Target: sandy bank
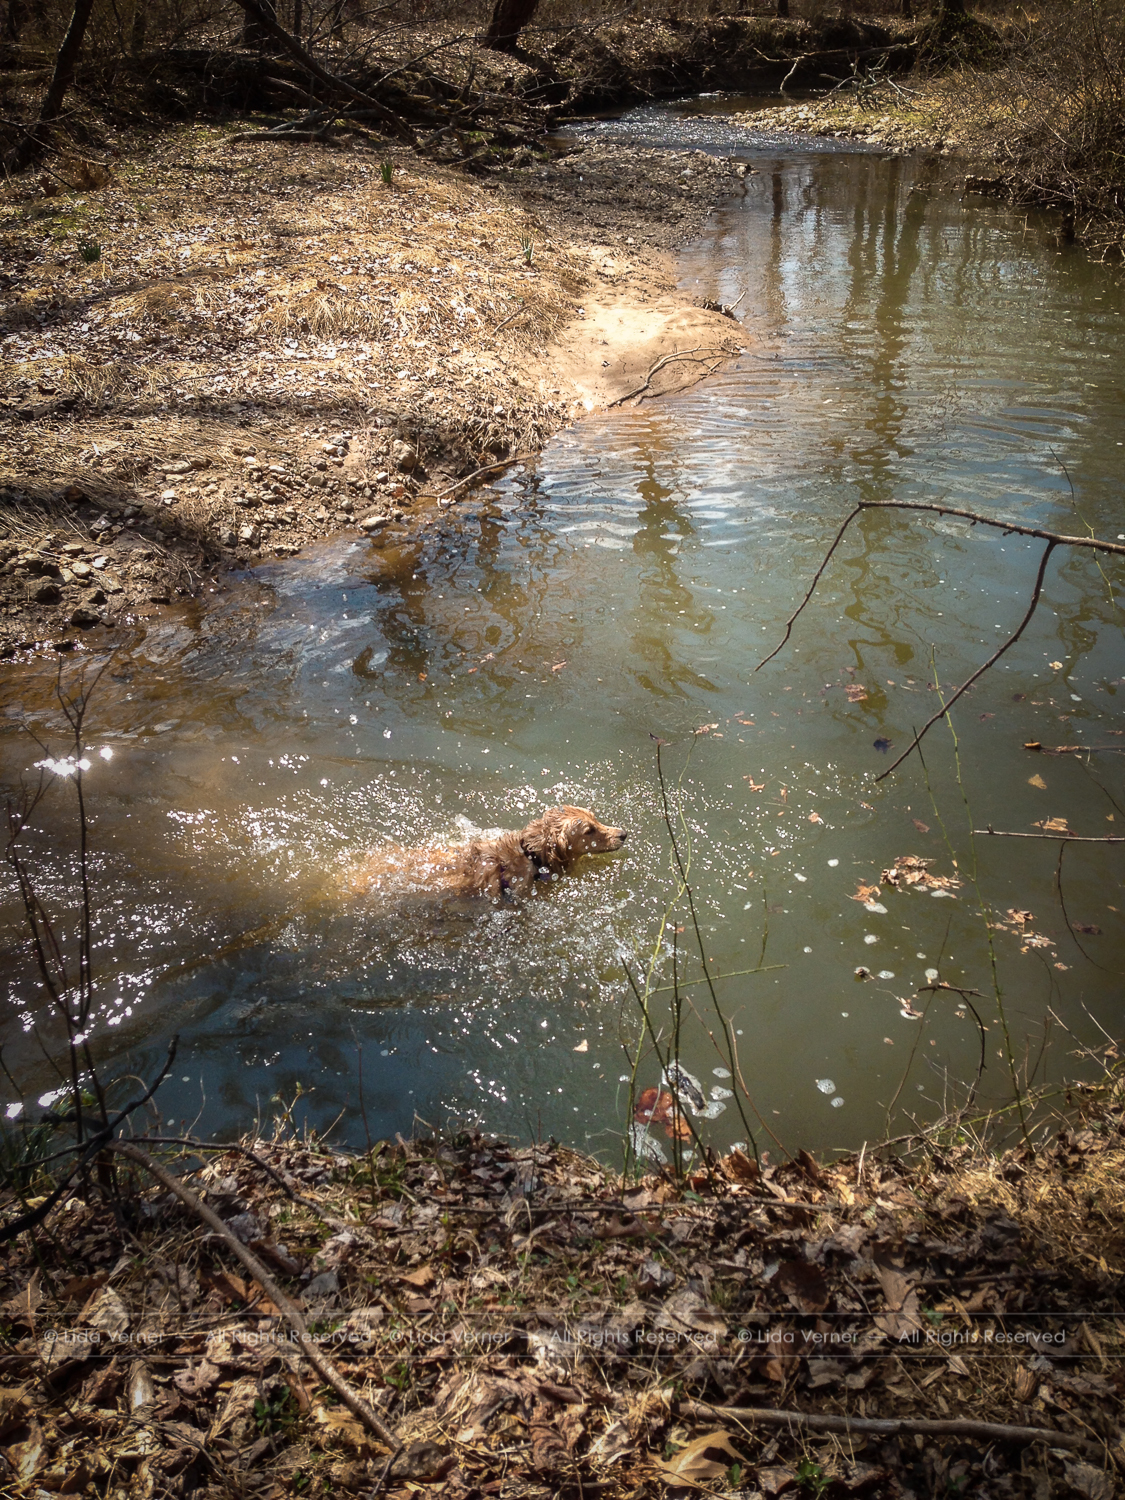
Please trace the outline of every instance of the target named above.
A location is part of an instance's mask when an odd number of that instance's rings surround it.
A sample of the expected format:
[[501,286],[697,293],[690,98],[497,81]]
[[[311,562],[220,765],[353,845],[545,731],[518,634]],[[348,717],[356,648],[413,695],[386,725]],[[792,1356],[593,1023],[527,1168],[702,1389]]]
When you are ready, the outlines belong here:
[[296,552],[310,540],[364,523],[376,539],[423,517],[472,471],[539,448],[561,426],[642,386],[653,365],[688,350],[709,364],[667,360],[644,394],[685,383],[740,346],[739,329],[717,313],[693,306],[675,287],[670,247],[693,236],[737,180],[726,164],[698,155],[581,144],[479,177],[404,154],[394,160],[390,186],[369,153],[327,153],[313,146],[230,145],[230,130],[199,127],[124,147],[121,163],[109,185],[46,196],[35,182],[8,185],[0,216],[9,272],[2,316],[4,367],[0,417],[6,431],[0,486],[6,535],[0,538],[0,648],[99,638],[207,585],[226,569]]

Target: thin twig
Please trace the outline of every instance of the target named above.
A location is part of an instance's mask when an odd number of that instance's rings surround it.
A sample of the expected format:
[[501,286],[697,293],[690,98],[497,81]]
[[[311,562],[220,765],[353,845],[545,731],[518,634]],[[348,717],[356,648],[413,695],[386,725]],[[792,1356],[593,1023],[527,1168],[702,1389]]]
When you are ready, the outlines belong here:
[[953,704],[1019,640],[1034,614],[1040,600],[1046,568],[1052,553],[1059,542],[1053,539],[1047,543],[1042,555],[1029,607],[1016,630],[966,681],[962,683],[921,728],[907,747],[885,771],[874,779],[879,782],[891,774],[918,746],[925,735],[932,726],[947,715]]
[[1042,839],[1063,841],[1105,844],[1118,844],[1125,843],[1125,836],[1082,836],[1066,832],[1049,832],[1033,833],[996,830],[990,825],[983,829],[973,829],[972,833],[976,835],[1023,839]]
[[971,1437],[993,1442],[1000,1441],[1028,1444],[1037,1443],[1100,1454],[1102,1450],[1083,1436],[1054,1429],[959,1419],[934,1420],[909,1418],[865,1419],[847,1416],[812,1414],[768,1408],[738,1407],[716,1407],[700,1401],[686,1401],[680,1405],[681,1414],[690,1416],[790,1428],[795,1431],[834,1432],[892,1437],[905,1434]]
[[681,352],[675,352],[664,356],[655,362],[648,372],[642,385],[608,403],[607,409],[611,409],[645,393],[648,389],[655,374],[668,365],[677,362],[692,362],[705,365],[709,360],[717,361],[723,357],[721,351],[715,351],[698,358],[694,357],[707,346],[697,346],[693,349]]

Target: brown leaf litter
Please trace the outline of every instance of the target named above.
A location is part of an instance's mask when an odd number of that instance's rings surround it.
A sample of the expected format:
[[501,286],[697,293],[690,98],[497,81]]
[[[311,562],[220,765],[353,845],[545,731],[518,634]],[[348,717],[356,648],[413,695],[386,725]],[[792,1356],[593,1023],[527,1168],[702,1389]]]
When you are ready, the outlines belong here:
[[[778,1166],[737,1151],[677,1183],[665,1174],[630,1186],[595,1162],[552,1143],[518,1147],[477,1135],[379,1146],[357,1157],[285,1138],[247,1142],[254,1155],[181,1156],[178,1169],[296,1300],[321,1349],[404,1443],[385,1479],[393,1500],[576,1493],[653,1498],[668,1488],[798,1493],[801,1473],[832,1495],[941,1493],[953,1474],[979,1493],[1038,1496],[1049,1487],[1108,1484],[1121,1461],[1122,1335],[1116,1289],[1125,1270],[1125,1137],[1119,1103],[1081,1109],[1038,1156],[1023,1147],[1000,1156],[920,1139],[912,1162],[876,1151],[820,1163],[807,1154]],[[390,1454],[320,1383],[275,1307],[177,1200],[139,1179],[131,1185],[128,1229],[96,1195],[73,1197],[35,1237],[14,1242],[0,1273],[6,1333],[0,1352],[0,1481],[13,1495],[366,1495]],[[1054,1435],[1024,1452],[996,1437],[802,1433],[745,1414],[795,1410],[810,1420],[939,1419],[1014,1424]]]

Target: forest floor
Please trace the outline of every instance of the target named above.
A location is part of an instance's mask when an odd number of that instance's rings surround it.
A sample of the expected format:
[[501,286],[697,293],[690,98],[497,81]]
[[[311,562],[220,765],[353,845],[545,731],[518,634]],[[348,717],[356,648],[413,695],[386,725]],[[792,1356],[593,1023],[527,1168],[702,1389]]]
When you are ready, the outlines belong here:
[[[666,1173],[632,1183],[553,1143],[517,1146],[478,1136],[379,1144],[357,1157],[279,1127],[276,1136],[199,1154],[149,1145],[219,1215],[221,1234],[144,1176],[120,1178],[124,1208],[79,1193],[8,1250],[0,1275],[0,1489],[12,1497],[319,1496],[386,1493],[394,1500],[484,1500],[484,1496],[642,1500],[668,1493],[761,1497],[1112,1497],[1125,1461],[1122,1443],[1125,1135],[1118,1089],[1081,1100],[1030,1148],[994,1155],[955,1132],[943,1147],[926,1138],[821,1164],[808,1155],[774,1165],[736,1152],[677,1181]],[[293,1324],[272,1298],[294,1302],[319,1348],[403,1447],[387,1472],[390,1444],[339,1400],[294,1341]],[[265,1286],[233,1254],[235,1240],[257,1258]]]

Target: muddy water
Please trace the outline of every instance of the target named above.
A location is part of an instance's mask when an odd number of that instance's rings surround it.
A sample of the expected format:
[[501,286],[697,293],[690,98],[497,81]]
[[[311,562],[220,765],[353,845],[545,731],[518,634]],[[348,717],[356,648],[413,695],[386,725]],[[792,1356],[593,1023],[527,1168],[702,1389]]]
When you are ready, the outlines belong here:
[[[982,1099],[1009,1097],[1009,1058],[1048,1081],[1074,1069],[1072,1052],[1120,1029],[1122,855],[1113,845],[1071,845],[1061,872],[1067,920],[1059,904],[1056,843],[969,837],[983,827],[1023,832],[1052,817],[1089,836],[1124,831],[1120,566],[1060,552],[1048,567],[1043,604],[1020,642],[956,710],[957,751],[946,728],[888,780],[875,780],[937,704],[933,684],[959,682],[1022,617],[1041,547],[950,520],[864,515],[843,543],[785,650],[758,673],[845,514],[858,499],[943,500],[1070,531],[1118,536],[1124,431],[1121,283],[1049,241],[1049,227],[943,190],[928,164],[768,141],[742,147],[756,170],[681,263],[691,293],[738,305],[749,351],[726,371],[675,400],[592,419],[556,438],[537,466],[439,519],[398,548],[348,540],[257,569],[234,587],[152,624],[114,658],[90,709],[91,769],[99,1013],[93,1040],[120,1070],[150,1071],[175,1030],[181,1051],[162,1097],[165,1117],[222,1133],[301,1094],[296,1111],[360,1141],[426,1122],[547,1133],[610,1153],[619,1137],[637,1014],[621,966],[646,962],[673,882],[654,766],[654,735],[671,776],[682,776],[692,881],[707,958],[755,1108],[785,1143],[827,1149],[883,1134],[888,1113],[930,1116],[959,1099],[981,1063],[981,1032],[956,993],[926,991],[927,973],[966,990],[985,1027]],[[452,841],[471,828],[515,827],[558,800],[584,802],[631,831],[628,846],[527,907],[342,900],[335,882],[352,855],[385,842]],[[682,1062],[724,1109],[699,1126],[719,1146],[745,1137],[715,1013],[681,912],[677,964],[685,999]],[[41,1007],[9,902],[5,1062],[46,1091],[55,1033]],[[27,721],[59,748],[48,675],[21,665],[3,681],[4,777],[10,783],[42,756],[18,728]],[[70,853],[60,789],[37,821],[47,896],[63,903]],[[965,881],[953,894],[861,889],[906,854]],[[1086,757],[1034,754],[1027,742],[1109,747]],[[639,1087],[659,1082],[651,1052],[640,1062]],[[665,940],[658,983],[672,977]]]

